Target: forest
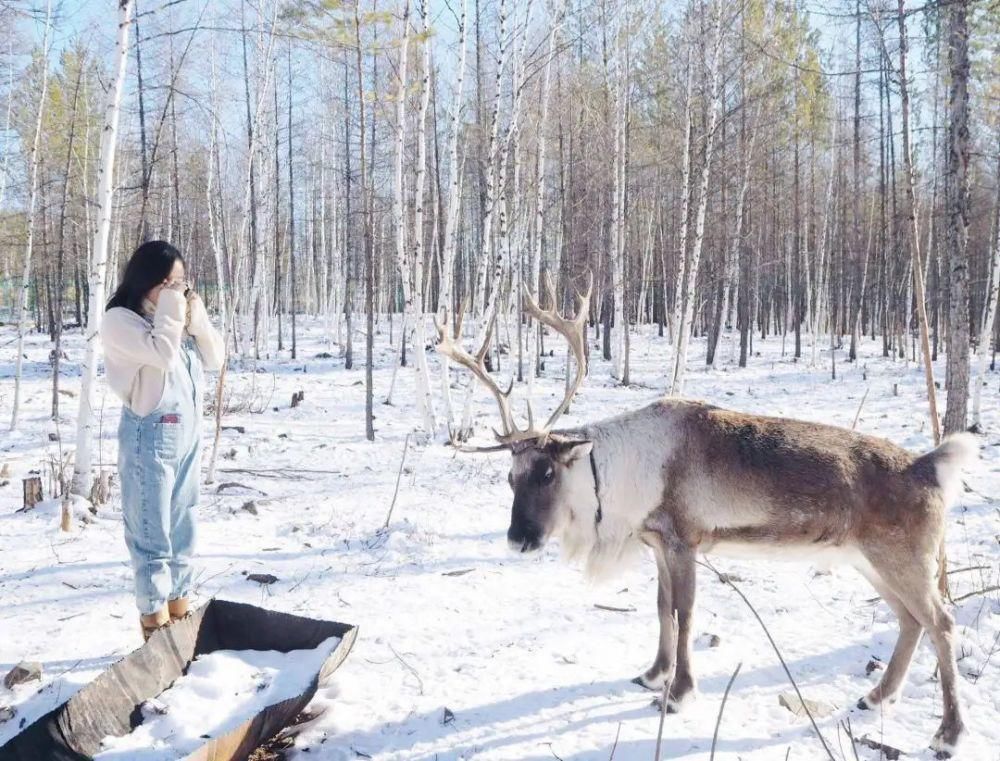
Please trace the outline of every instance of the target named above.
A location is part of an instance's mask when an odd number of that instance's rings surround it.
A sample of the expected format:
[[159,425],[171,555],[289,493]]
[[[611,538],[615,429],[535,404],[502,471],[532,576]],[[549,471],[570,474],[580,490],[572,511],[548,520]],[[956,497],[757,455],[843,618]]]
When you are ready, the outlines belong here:
[[[541,370],[544,336],[519,315],[524,288],[538,294],[542,275],[550,272],[565,303],[590,272],[595,281],[589,323],[616,380],[629,385],[631,327],[656,324],[669,390],[682,390],[690,336],[707,337],[704,362],[715,367],[718,353],[752,363],[755,337],[780,336],[788,355],[831,366],[855,360],[860,339],[881,341],[882,353],[926,362],[946,353],[944,431],[975,425],[980,393],[967,400],[970,353],[980,389],[985,362],[994,363],[997,323],[1000,20],[990,3],[801,3],[485,2],[362,4],[295,2],[201,4],[191,1],[121,7],[126,49],[112,62],[95,41],[109,42],[116,17],[96,13],[83,30],[72,4],[4,4],[4,148],[0,211],[3,313],[20,331],[44,330],[57,348],[64,327],[87,326],[132,248],[151,237],[172,240],[188,255],[190,272],[226,330],[232,357],[262,358],[287,349],[296,357],[299,320],[317,316],[348,366],[371,361],[371,335],[395,320],[400,365],[413,365],[421,380],[418,419],[427,435],[456,425],[455,401],[437,394],[422,349],[433,341],[428,316],[438,312],[482,331],[497,316],[489,367],[511,366],[519,382]],[[100,142],[110,110],[118,121],[116,157],[103,157]],[[100,197],[102,162],[111,160],[113,199],[106,209]],[[95,255],[95,232],[106,220],[107,252]],[[54,366],[53,415],[58,414],[58,358]]]

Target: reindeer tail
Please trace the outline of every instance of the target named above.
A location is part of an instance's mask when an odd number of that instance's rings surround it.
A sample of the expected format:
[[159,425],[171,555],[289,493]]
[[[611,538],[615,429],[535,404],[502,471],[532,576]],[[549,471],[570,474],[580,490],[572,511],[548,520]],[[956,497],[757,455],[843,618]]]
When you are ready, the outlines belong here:
[[979,459],[979,447],[975,436],[969,433],[958,433],[948,437],[935,449],[917,459],[910,468],[917,470],[922,470],[930,466],[934,468],[938,485],[944,493],[946,504],[953,504],[962,487],[961,473]]

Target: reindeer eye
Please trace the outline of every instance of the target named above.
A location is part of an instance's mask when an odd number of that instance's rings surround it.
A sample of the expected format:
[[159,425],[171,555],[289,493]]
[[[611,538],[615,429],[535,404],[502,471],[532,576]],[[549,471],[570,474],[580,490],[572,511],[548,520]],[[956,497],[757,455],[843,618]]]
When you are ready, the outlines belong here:
[[547,482],[551,481],[554,475],[554,471],[553,466],[549,465],[546,470],[543,476],[543,481]]

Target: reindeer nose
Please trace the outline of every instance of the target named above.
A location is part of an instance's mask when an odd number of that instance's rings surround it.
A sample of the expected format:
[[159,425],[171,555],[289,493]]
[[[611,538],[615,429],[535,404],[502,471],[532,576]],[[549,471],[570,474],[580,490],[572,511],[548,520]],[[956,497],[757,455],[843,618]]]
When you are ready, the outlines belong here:
[[542,543],[539,536],[532,534],[517,532],[512,528],[507,532],[508,544],[511,550],[518,553],[528,553],[540,549]]

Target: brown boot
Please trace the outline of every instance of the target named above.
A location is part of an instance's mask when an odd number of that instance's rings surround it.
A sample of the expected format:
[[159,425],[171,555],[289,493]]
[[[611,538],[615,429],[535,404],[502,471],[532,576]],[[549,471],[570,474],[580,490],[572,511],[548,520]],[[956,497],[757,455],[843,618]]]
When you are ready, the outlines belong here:
[[166,626],[170,623],[170,616],[167,608],[162,608],[153,614],[143,615],[140,618],[141,629],[144,641],[147,641],[154,632]]
[[176,599],[168,601],[168,610],[171,624],[191,615],[188,599],[184,596]]

